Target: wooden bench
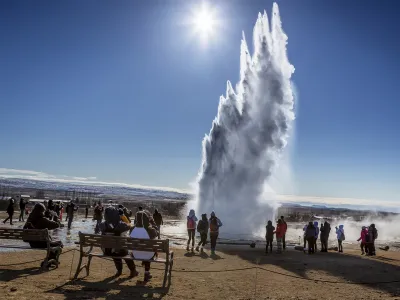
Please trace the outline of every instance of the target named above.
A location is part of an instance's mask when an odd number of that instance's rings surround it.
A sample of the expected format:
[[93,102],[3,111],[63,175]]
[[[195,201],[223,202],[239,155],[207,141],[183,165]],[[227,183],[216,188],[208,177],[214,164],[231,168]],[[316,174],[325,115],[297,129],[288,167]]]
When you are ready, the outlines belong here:
[[[170,251],[169,246],[169,240],[160,240],[156,239],[152,240],[148,239],[139,239],[128,237],[88,234],[79,232],[80,258],[74,278],[76,280],[80,272],[85,268],[87,276],[89,275],[90,264],[93,257],[98,257],[103,258],[103,257],[137,261],[144,261],[152,263],[161,263],[165,264],[165,270],[164,274],[163,287],[166,287],[167,277],[169,278],[169,285],[171,282],[171,275],[173,264],[173,251]],[[109,256],[102,253],[92,253],[94,247],[119,249],[123,249],[129,251],[135,250],[153,252],[158,254],[151,260],[144,260],[135,258],[129,254],[126,256]],[[82,266],[83,257],[88,257],[87,263]],[[165,254],[165,258],[160,258],[159,255],[161,253]],[[84,247],[90,247],[86,252]]]
[[[4,228],[0,228],[0,239],[16,240],[29,241],[42,242],[46,242],[47,246],[46,248],[32,248],[28,245],[0,245],[0,248],[9,248],[31,250],[46,250],[47,252],[46,256],[41,265],[41,269],[45,269],[51,264],[55,264],[57,269],[59,264],[60,246],[50,246],[51,240],[48,229],[38,230],[40,229],[20,229]],[[57,251],[57,255],[56,259],[49,259],[51,251]]]

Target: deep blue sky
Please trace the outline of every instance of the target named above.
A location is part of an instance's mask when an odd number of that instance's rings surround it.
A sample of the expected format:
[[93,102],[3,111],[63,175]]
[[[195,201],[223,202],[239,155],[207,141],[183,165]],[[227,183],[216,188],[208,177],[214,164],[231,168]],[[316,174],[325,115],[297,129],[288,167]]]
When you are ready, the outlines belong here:
[[[239,74],[239,50],[241,31],[245,31],[249,42],[258,11],[271,11],[273,1],[213,1],[223,25],[215,32],[216,36],[205,48],[193,34],[193,28],[182,24],[197,1],[4,1],[0,1],[0,167],[29,170],[73,176],[96,176],[99,180],[185,188],[197,173],[201,158],[201,141],[216,114],[219,98],[225,91],[226,80],[237,81]],[[299,101],[293,162],[292,166],[299,195],[367,198],[395,200],[400,192],[399,120],[400,102],[398,92],[400,73],[400,23],[398,19],[400,4],[396,1],[294,1],[278,1],[285,31],[289,37],[288,48],[289,59],[296,69],[293,79],[299,92]]]

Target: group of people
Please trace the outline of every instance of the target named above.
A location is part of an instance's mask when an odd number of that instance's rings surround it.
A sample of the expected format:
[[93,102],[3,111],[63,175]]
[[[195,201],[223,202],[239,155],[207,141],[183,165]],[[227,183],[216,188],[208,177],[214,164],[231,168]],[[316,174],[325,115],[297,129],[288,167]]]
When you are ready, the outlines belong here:
[[280,216],[282,217],[277,221],[276,229],[272,224],[272,222],[270,219],[267,223],[266,230],[266,253],[268,253],[268,248],[270,249],[270,253],[272,253],[272,249],[273,247],[272,245],[274,237],[274,233],[276,235],[277,243],[277,253],[282,253],[283,250],[286,249],[286,240],[287,224],[285,220],[284,221],[284,216]]
[[[15,211],[14,207],[15,203],[15,199],[14,198],[10,198],[9,201],[6,211],[8,215],[8,217],[3,221],[4,225],[8,220],[10,223],[10,225],[13,225],[13,216]],[[19,221],[24,221],[24,217],[26,213],[26,205],[30,202],[22,197],[21,196],[19,203],[20,210]]]
[[[321,252],[328,252],[328,242],[331,229],[330,222],[329,224],[326,220],[325,223],[321,223],[321,227],[319,229],[319,224],[316,220],[316,222],[310,222],[306,225],[305,225],[303,229],[304,233],[303,237],[304,239],[304,252],[307,251],[306,245],[308,244],[308,254],[314,254],[317,250],[317,244],[318,238],[320,238],[321,246]],[[344,239],[344,234],[343,225],[340,225],[339,228],[336,228],[336,233],[338,237],[339,245],[339,252],[342,252],[342,242]]]
[[[311,254],[317,252],[317,242],[319,237],[321,244],[321,252],[328,252],[328,243],[329,237],[331,230],[331,225],[326,220],[319,229],[318,222],[310,222],[303,228],[304,234],[304,252],[307,252],[306,244],[308,244],[308,253]],[[375,241],[378,237],[378,233],[374,223],[369,226],[370,227],[363,226],[361,231],[360,238],[356,241],[361,241],[361,247],[362,255],[367,254],[365,255],[374,256],[375,254]],[[344,225],[339,225],[339,227],[335,227],[336,238],[338,242],[337,252],[342,253],[343,251],[343,241],[345,240],[345,236]]]
[[360,248],[361,246],[362,255],[366,254],[368,256],[376,256],[375,241],[378,237],[378,232],[375,226],[375,224],[371,224],[369,227],[363,226],[361,231],[360,238],[356,241],[361,241]]
[[221,221],[216,215],[214,211],[211,214],[209,219],[207,218],[207,214],[202,214],[201,221],[196,217],[195,210],[191,209],[187,218],[187,227],[188,237],[187,246],[186,250],[189,251],[191,243],[191,250],[194,251],[195,239],[195,234],[197,229],[200,235],[200,240],[196,247],[196,251],[204,251],[203,247],[206,245],[208,233],[210,238],[211,248],[211,254],[215,256],[216,245],[219,233],[219,229],[222,225]]

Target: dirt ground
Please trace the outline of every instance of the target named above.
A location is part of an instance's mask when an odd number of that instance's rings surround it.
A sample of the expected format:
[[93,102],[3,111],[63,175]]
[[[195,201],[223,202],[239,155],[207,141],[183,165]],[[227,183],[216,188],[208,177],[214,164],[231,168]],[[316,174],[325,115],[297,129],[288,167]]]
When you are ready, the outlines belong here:
[[[142,283],[144,269],[139,265],[140,276],[130,280],[128,269],[124,266],[123,275],[117,279],[113,278],[116,269],[111,261],[93,258],[90,274],[87,278],[83,272],[75,283],[68,278],[74,274],[79,255],[78,251],[67,251],[75,248],[64,249],[59,268],[41,273],[38,268],[44,252],[32,251],[0,253],[0,299],[30,299],[34,297],[40,299],[192,299],[345,299],[400,299],[400,252],[379,252],[377,257],[371,258],[361,256],[358,249],[345,249],[345,254],[333,253],[318,253],[314,255],[306,255],[301,252],[289,249],[281,255],[275,253],[266,255],[263,248],[252,249],[247,246],[224,246],[220,245],[216,257],[211,257],[208,249],[204,255],[189,253],[181,249],[175,249],[175,260],[171,286],[162,289],[163,264],[152,264],[153,279],[147,284]],[[376,284],[376,282],[392,282]]]

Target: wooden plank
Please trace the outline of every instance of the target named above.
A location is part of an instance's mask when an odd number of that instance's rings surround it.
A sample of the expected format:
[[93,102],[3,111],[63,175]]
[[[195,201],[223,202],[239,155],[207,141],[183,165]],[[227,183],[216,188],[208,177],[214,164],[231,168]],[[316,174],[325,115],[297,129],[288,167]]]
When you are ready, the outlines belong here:
[[49,239],[48,230],[46,229],[42,230],[28,229],[12,229],[0,228],[0,239],[10,239],[19,240],[40,241],[48,241]]
[[144,251],[164,253],[169,253],[169,240],[160,240],[140,239],[136,239],[128,237],[98,235],[79,233],[80,243],[83,247],[91,246],[95,247],[110,248]]

